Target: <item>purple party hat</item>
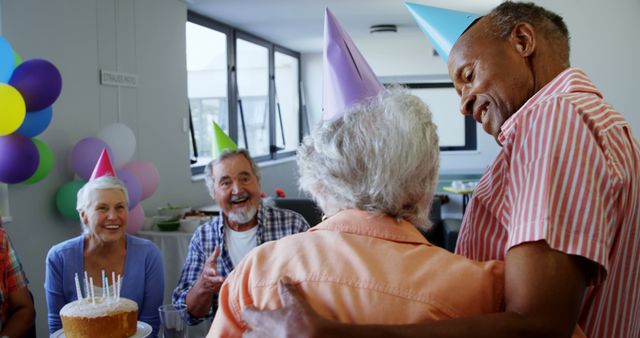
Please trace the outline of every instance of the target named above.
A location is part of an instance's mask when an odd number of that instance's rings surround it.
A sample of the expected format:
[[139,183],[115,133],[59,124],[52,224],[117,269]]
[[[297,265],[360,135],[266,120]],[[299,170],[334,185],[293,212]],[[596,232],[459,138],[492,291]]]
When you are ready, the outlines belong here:
[[354,104],[360,102],[365,99],[376,95],[384,88],[367,62],[357,48],[350,37],[342,27],[327,7],[325,14],[323,63],[323,105],[322,120],[329,121],[342,117],[347,109]]

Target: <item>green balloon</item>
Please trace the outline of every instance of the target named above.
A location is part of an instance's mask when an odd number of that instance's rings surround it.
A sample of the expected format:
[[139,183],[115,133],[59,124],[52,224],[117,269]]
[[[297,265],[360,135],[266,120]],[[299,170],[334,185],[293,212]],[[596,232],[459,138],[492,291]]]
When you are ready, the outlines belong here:
[[51,151],[47,144],[37,139],[33,138],[32,141],[36,145],[39,155],[39,163],[37,168],[33,175],[22,183],[31,185],[38,182],[45,178],[50,172],[52,168],[53,164],[53,156]]
[[59,212],[67,219],[76,221],[80,221],[79,215],[76,209],[77,198],[77,194],[80,189],[84,186],[85,182],[79,180],[75,180],[66,183],[59,189],[56,195],[56,205]]
[[22,58],[21,57],[15,50],[14,53],[14,67],[18,67],[22,62]]

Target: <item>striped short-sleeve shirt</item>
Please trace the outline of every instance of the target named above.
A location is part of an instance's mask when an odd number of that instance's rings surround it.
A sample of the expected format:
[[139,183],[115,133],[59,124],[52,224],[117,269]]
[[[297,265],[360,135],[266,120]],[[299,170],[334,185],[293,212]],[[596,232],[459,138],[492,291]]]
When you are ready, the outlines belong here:
[[526,242],[545,240],[552,248],[569,254],[582,256],[599,264],[600,268],[585,296],[579,322],[588,337],[640,337],[640,223],[640,148],[626,120],[602,98],[602,94],[580,69],[570,68],[560,74],[524,104],[522,108],[504,123],[499,138],[502,148],[494,162],[480,181],[465,215],[457,246],[457,253],[476,260],[504,259],[506,252],[513,246]]

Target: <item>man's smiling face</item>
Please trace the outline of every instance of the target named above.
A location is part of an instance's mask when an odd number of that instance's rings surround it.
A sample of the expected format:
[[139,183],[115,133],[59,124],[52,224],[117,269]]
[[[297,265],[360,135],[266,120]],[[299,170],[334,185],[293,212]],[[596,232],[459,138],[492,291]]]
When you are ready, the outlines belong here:
[[225,159],[213,167],[213,175],[214,181],[213,196],[220,207],[222,212],[234,223],[245,224],[253,219],[260,203],[260,188],[258,179],[252,169],[251,164],[243,155],[239,154]]

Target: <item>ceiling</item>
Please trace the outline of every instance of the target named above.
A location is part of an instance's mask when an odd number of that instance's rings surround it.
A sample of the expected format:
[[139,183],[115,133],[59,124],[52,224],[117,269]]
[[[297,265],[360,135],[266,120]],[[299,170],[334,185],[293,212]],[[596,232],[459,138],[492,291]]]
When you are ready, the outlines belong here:
[[[321,52],[322,48],[323,20],[325,7],[328,7],[355,41],[369,35],[369,27],[378,24],[395,24],[398,28],[398,35],[416,32],[418,28],[405,6],[403,0],[182,0],[187,3],[189,9],[193,11],[301,53]],[[412,2],[483,14],[501,2],[501,0],[412,0]],[[377,33],[381,34],[395,34],[393,33]]]

